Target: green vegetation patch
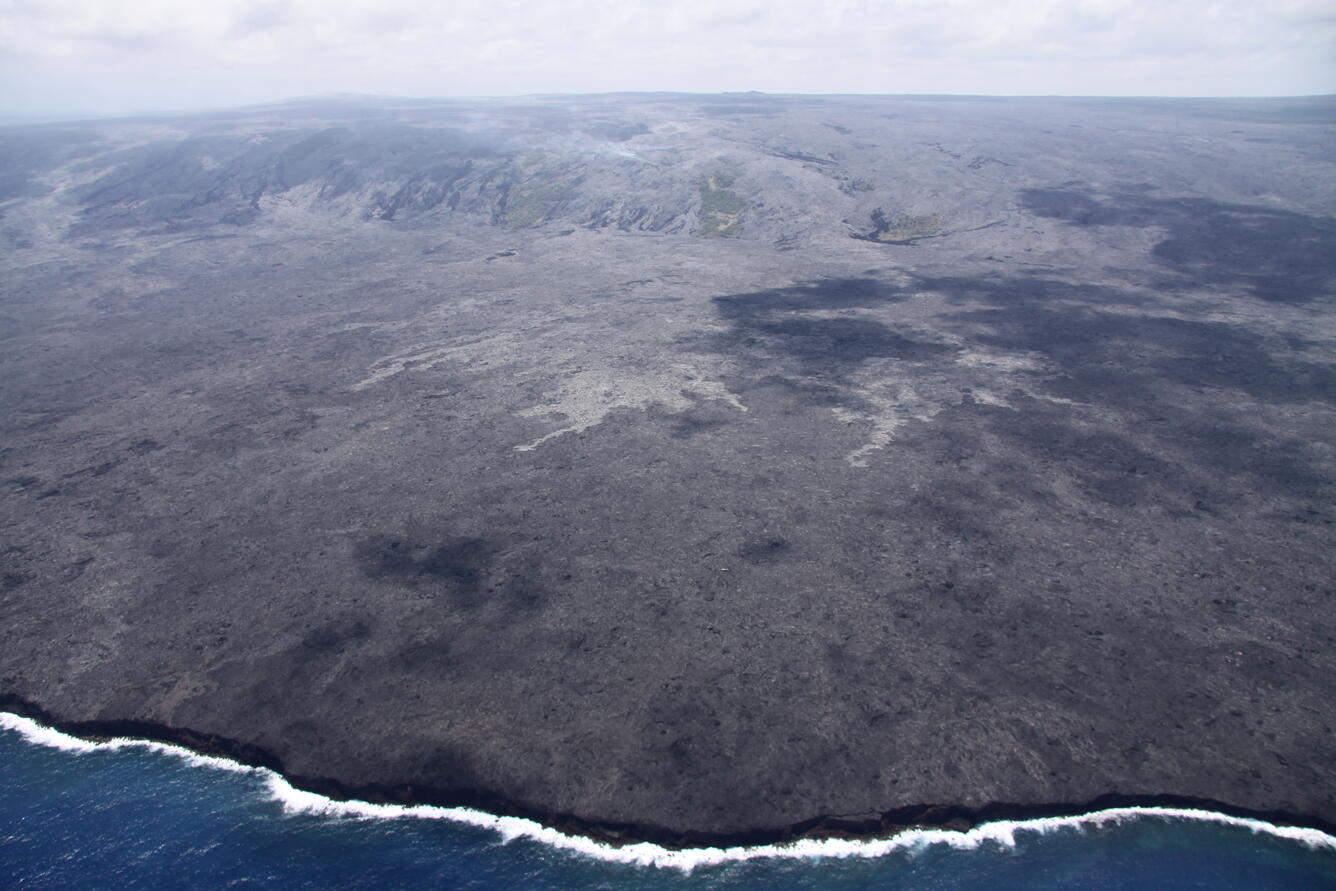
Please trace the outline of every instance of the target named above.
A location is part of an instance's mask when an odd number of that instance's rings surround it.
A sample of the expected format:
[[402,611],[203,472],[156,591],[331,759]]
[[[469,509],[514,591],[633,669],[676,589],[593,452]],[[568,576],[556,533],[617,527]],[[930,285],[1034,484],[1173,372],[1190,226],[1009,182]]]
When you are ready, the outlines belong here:
[[536,225],[549,217],[558,206],[571,198],[575,190],[574,183],[565,180],[520,184],[511,188],[507,194],[502,218],[508,226],[519,228]]
[[887,214],[879,207],[872,215],[873,230],[861,238],[882,243],[909,244],[917,240],[942,234],[943,228],[941,218],[935,214],[921,215],[899,214]]
[[698,235],[709,237],[730,237],[737,234],[742,215],[750,206],[746,201],[729,189],[735,178],[729,174],[720,173],[710,176],[700,185],[701,204],[699,214],[699,222]]

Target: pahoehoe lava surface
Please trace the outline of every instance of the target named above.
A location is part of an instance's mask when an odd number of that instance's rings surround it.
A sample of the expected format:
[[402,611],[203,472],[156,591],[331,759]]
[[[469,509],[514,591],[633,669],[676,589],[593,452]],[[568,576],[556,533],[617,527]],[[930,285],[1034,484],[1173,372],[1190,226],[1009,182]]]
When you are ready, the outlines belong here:
[[48,124],[0,130],[0,429],[0,696],[36,705],[56,721],[182,728],[272,758],[291,774],[390,795],[489,802],[667,837],[741,837],[831,814],[848,821],[929,803],[965,808],[1164,795],[1336,823],[1336,609],[1336,103],[1331,99],[1202,101],[630,95],[471,102],[313,100],[194,116]]

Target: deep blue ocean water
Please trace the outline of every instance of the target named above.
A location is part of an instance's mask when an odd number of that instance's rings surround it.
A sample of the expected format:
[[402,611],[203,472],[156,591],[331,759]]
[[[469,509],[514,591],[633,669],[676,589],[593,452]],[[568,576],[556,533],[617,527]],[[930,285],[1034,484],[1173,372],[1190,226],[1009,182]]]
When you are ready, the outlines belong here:
[[447,889],[857,889],[1130,889],[1336,889],[1336,850],[1213,822],[1144,817],[1099,825],[1016,832],[1014,846],[986,840],[969,849],[929,843],[872,858],[756,859],[683,870],[610,862],[526,837],[505,842],[497,831],[443,819],[341,817],[291,811],[273,792],[274,784],[261,773],[220,770],[165,752],[136,747],[67,751],[28,741],[17,730],[0,728],[0,886],[27,888],[209,888],[258,885],[303,888],[425,887]]

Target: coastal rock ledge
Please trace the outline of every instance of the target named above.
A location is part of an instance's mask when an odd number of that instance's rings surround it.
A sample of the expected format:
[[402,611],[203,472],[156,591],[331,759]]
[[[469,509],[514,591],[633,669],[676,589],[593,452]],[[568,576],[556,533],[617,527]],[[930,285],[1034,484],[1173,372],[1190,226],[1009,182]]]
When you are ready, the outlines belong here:
[[671,830],[660,826],[601,822],[567,814],[545,813],[486,792],[419,788],[410,786],[352,789],[334,779],[295,777],[286,774],[278,760],[257,748],[213,735],[133,721],[95,721],[60,724],[36,705],[11,698],[0,698],[0,711],[28,718],[70,736],[89,741],[138,740],[164,744],[204,756],[222,758],[240,765],[270,770],[298,789],[340,802],[472,809],[500,817],[515,817],[611,846],[649,842],[671,850],[779,845],[803,839],[881,839],[918,829],[942,829],[963,833],[991,822],[1080,816],[1106,810],[1130,808],[1182,809],[1262,821],[1274,826],[1317,830],[1336,840],[1336,826],[1322,819],[1282,812],[1256,812],[1213,801],[1169,795],[1127,795],[1108,793],[1086,803],[990,803],[974,809],[945,804],[904,806],[881,813],[815,816],[792,825],[755,827],[723,834]]

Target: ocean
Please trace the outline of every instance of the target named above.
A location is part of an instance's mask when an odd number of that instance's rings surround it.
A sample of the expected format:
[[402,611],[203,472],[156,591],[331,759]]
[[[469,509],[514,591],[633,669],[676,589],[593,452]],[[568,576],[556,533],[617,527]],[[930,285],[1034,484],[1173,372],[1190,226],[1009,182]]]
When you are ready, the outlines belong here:
[[651,845],[610,848],[525,821],[460,809],[390,807],[338,802],[295,790],[275,774],[153,743],[125,739],[94,745],[15,716],[0,713],[0,885],[23,888],[205,888],[276,885],[286,888],[593,889],[989,889],[1129,889],[1336,889],[1336,838],[1314,830],[1288,828],[1201,811],[1123,809],[1070,818],[988,824],[968,833],[925,831],[873,842],[815,841],[784,847],[673,852]]

